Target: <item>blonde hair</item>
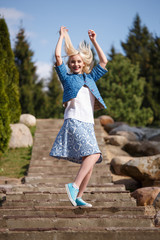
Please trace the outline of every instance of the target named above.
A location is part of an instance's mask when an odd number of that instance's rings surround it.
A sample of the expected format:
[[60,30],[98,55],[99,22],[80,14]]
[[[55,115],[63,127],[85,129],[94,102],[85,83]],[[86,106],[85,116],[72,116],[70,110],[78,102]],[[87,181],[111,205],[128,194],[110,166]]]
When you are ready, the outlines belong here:
[[67,32],[65,32],[65,37],[64,35],[65,43],[64,48],[66,53],[68,57],[72,57],[71,56],[79,54],[81,57],[84,63],[83,72],[88,73],[92,70],[93,64],[93,55],[89,44],[86,44],[84,41],[79,44],[79,47],[77,51],[75,48],[74,48],[69,36]]

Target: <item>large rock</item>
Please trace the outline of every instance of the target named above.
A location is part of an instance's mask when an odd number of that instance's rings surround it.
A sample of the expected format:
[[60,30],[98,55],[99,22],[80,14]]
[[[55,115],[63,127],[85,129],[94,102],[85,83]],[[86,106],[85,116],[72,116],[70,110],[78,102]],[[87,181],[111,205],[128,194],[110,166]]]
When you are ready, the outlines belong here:
[[152,141],[160,142],[160,133],[158,134],[156,134],[150,137],[149,140]]
[[145,137],[146,136],[144,132],[142,132],[144,131],[140,129],[135,127],[131,127],[126,124],[120,124],[120,125],[114,128],[110,131],[109,132],[110,135],[114,135],[121,131],[130,132],[135,134],[138,140],[142,141]]
[[9,148],[18,148],[32,146],[33,144],[33,139],[29,128],[25,125],[21,123],[16,123],[18,124],[10,124],[10,125],[12,132],[9,144]]
[[160,227],[160,211],[158,211],[155,217],[155,223],[156,227]]
[[22,114],[20,117],[20,123],[22,123],[29,127],[36,126],[36,119],[33,115],[29,114]]
[[111,160],[111,168],[113,169],[114,173],[116,173],[118,175],[124,175],[121,170],[122,166],[123,165],[129,161],[133,159],[132,158],[128,156],[123,156],[119,157],[116,157]]
[[107,159],[110,163],[111,161],[114,157],[125,156],[129,156],[129,154],[121,149],[121,147],[108,144],[107,143],[106,148]]
[[121,146],[122,147],[128,143],[128,139],[127,138],[123,136],[113,135],[109,135],[105,137],[104,138],[105,142],[108,144],[114,145],[117,146]]
[[143,186],[148,186],[154,182],[156,180],[160,180],[160,154],[158,155],[148,157],[134,158],[134,159],[129,161],[123,165],[122,164],[121,170],[125,175],[130,176],[136,180],[140,181],[141,182]]
[[[117,137],[118,136],[122,136],[128,139],[128,141],[137,141],[138,140],[136,135],[132,132],[123,131],[120,131],[116,132]],[[111,136],[113,136],[112,134]]]
[[102,126],[106,126],[105,125],[114,123],[113,117],[112,119],[111,117],[106,115],[103,115],[99,117],[100,122]]
[[160,129],[158,128],[154,128],[145,127],[141,128],[145,134],[147,139],[149,140],[156,141],[160,141]]
[[125,145],[124,144],[123,150],[129,153],[131,156],[136,157],[147,156],[151,156],[155,155],[160,154],[160,142],[151,142],[147,140],[142,141],[130,142]]
[[115,123],[110,123],[109,125],[109,123],[104,126],[104,130],[108,133],[115,128],[116,128],[124,124],[123,122],[113,122]]
[[146,188],[142,188],[138,189],[132,193],[131,192],[131,196],[135,198],[137,202],[137,205],[140,206],[152,205],[157,196],[160,192],[160,188],[158,187],[144,187]]
[[160,209],[160,193],[159,193],[156,198],[154,202],[154,205],[155,207]]

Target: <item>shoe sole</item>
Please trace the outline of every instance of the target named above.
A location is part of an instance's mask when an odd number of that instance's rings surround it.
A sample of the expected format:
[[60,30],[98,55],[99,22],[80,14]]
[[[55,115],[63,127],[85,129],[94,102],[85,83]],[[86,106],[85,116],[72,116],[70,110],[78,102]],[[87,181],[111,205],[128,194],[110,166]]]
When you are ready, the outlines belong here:
[[91,208],[92,206],[81,205],[77,205],[77,207],[84,208]]
[[67,193],[69,199],[73,206],[77,206],[77,204],[72,198],[70,194],[69,187],[68,189],[68,184],[65,184],[65,186]]
[[94,207],[92,205],[88,206],[89,205],[77,205],[78,207],[82,207],[89,208]]

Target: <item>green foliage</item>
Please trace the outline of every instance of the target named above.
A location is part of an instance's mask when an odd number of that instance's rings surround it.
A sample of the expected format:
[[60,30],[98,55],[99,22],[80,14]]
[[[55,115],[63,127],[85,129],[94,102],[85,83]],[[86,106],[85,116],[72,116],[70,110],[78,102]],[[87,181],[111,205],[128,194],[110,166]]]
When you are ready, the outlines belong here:
[[21,109],[19,99],[19,77],[18,72],[15,65],[14,60],[14,55],[12,50],[11,47],[8,29],[5,20],[2,18],[0,18],[0,40],[1,46],[6,56],[5,63],[3,66],[3,71],[6,72],[5,85],[5,91],[8,97],[8,109],[10,117],[10,120],[12,123],[20,121],[19,120],[19,118],[21,113]]
[[8,97],[5,90],[5,81],[7,77],[6,71],[4,71],[5,67],[5,63],[7,58],[7,55],[5,51],[3,51],[1,43],[0,44],[0,82],[0,156],[7,148],[10,136],[11,131],[10,128],[10,117],[8,109]]
[[40,81],[35,84],[34,91],[34,106],[35,116],[38,118],[47,118],[48,116],[48,98],[46,92],[43,91],[43,84],[42,80]]
[[32,61],[33,52],[29,49],[29,45],[26,39],[25,38],[25,33],[23,28],[21,28],[18,33],[16,37],[15,48],[14,47],[15,61],[19,74],[20,80],[19,78],[20,92],[20,100],[22,111],[22,113],[29,113],[34,115],[33,95],[34,87],[34,82],[35,84],[34,78],[36,69],[33,62]]
[[45,113],[46,105],[46,96],[44,92],[43,91],[43,84],[42,80],[38,82],[38,77],[36,74],[36,67],[32,59],[34,54],[30,47],[25,35],[25,29],[21,28],[18,33],[16,37],[14,52],[15,56],[15,62],[17,66],[19,73],[20,79],[19,83],[20,87],[20,101],[22,109],[22,113],[29,113],[34,115],[37,117],[44,117]]
[[151,108],[153,112],[154,116],[154,121],[156,121],[160,123],[160,107],[159,109],[160,101],[160,67],[159,69],[160,63],[160,38],[156,37],[154,38],[151,33],[150,34],[146,26],[141,26],[141,22],[140,18],[137,14],[136,16],[133,25],[134,26],[130,29],[128,37],[126,43],[122,42],[122,46],[128,58],[132,60],[130,61],[135,64],[139,63],[140,69],[139,77],[140,76],[145,78],[145,89],[144,93],[143,106]]
[[54,118],[62,118],[63,116],[63,111],[62,98],[63,92],[62,94],[62,89],[61,84],[59,80],[55,70],[53,66],[52,70],[52,74],[51,79],[48,85],[48,92],[47,92],[49,104],[48,107],[48,116]]
[[118,54],[114,56],[113,60],[108,63],[107,67],[109,70],[108,74],[107,74],[98,82],[98,86],[104,100],[108,108],[107,110],[109,115],[110,115],[117,121],[124,121],[132,125],[134,124],[139,125],[144,125],[148,124],[152,122],[152,113],[151,109],[147,108],[142,108],[142,104],[144,96],[144,89],[145,79],[138,77],[139,73],[139,69],[138,65],[131,64],[130,60],[122,55]]

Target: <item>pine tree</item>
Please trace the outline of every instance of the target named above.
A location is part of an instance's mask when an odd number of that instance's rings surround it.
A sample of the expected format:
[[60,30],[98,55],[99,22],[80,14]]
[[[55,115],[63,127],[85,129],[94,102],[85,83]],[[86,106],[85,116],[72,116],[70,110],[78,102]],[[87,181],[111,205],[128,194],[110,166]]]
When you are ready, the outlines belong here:
[[14,55],[12,50],[11,47],[8,29],[7,25],[4,18],[0,18],[0,41],[2,49],[6,52],[6,60],[4,66],[4,70],[6,73],[5,86],[5,90],[8,97],[8,105],[9,109],[8,109],[10,117],[10,121],[13,123],[19,121],[19,118],[21,113],[21,109],[19,99],[19,77],[17,69],[14,62]]
[[144,96],[144,87],[145,81],[143,77],[139,78],[139,69],[138,65],[131,64],[129,59],[120,54],[116,54],[113,59],[113,60],[108,63],[107,68],[109,69],[108,73],[99,81],[98,86],[102,96],[108,108],[107,111],[109,115],[113,117],[117,121],[124,121],[132,125],[134,124],[142,126],[151,123],[153,119],[152,112],[150,108],[142,108],[142,104]]
[[3,49],[1,43],[0,44],[0,83],[0,156],[7,148],[11,132],[10,127],[10,119],[9,104],[9,100],[7,94],[6,95],[5,83],[7,76],[6,72],[5,67],[7,60],[7,54]]
[[126,55],[131,61],[133,64],[139,63],[140,69],[139,77],[140,76],[145,78],[145,95],[143,101],[143,106],[152,108],[152,110],[154,114],[154,121],[160,121],[160,112],[159,105],[160,101],[158,96],[160,95],[160,81],[159,83],[160,75],[159,67],[160,57],[159,38],[154,39],[152,35],[148,30],[146,26],[141,26],[141,21],[139,15],[136,15],[133,25],[134,26],[130,29],[128,37],[126,43],[123,42],[121,43]]
[[63,112],[62,97],[62,87],[55,70],[53,66],[52,70],[52,74],[51,79],[48,85],[48,92],[47,92],[49,100],[49,109],[48,111],[49,117],[58,118],[62,118],[63,116]]
[[34,90],[34,104],[35,116],[38,118],[45,118],[49,117],[48,112],[49,105],[47,93],[44,91],[43,90],[44,87],[43,80],[39,80],[41,81],[38,81],[38,83],[36,83]]
[[15,58],[15,62],[17,66],[19,72],[20,80],[19,84],[20,86],[20,101],[22,109],[22,113],[29,113],[34,115],[37,117],[45,117],[45,112],[46,108],[45,104],[47,104],[46,100],[46,96],[44,92],[43,91],[43,82],[41,79],[39,82],[36,72],[36,68],[35,64],[32,59],[34,55],[34,53],[30,48],[30,46],[26,38],[25,34],[25,30],[21,27],[16,37],[15,47],[14,48]]
[[150,105],[153,110],[154,114],[154,121],[155,125],[159,125],[160,123],[160,39],[159,37],[155,37],[153,44],[150,47],[150,65],[149,69],[147,73],[147,84],[146,88],[147,92],[147,97],[146,95],[147,101],[145,102],[149,102]]
[[34,107],[33,96],[35,80],[35,78],[34,80],[36,68],[34,65],[33,60],[32,62],[33,53],[30,49],[29,43],[27,41],[25,37],[25,32],[23,28],[21,28],[18,33],[16,37],[15,48],[14,47],[15,60],[19,73],[19,77],[20,77],[19,81],[20,91],[20,100],[22,111],[22,113],[29,113],[34,115]]

